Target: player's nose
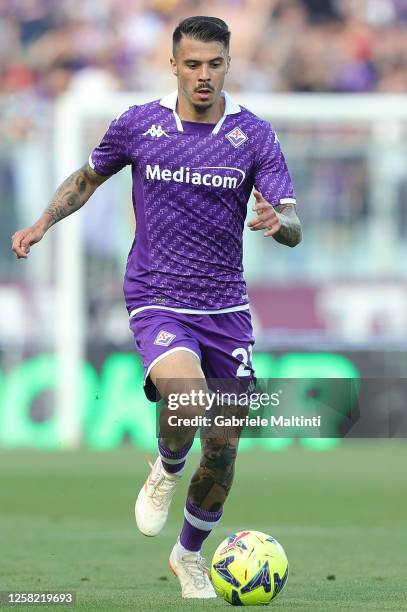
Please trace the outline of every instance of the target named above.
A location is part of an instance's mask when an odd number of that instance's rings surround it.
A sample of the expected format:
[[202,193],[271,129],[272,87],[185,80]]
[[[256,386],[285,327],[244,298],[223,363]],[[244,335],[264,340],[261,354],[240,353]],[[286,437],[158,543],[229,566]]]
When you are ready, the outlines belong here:
[[202,64],[199,71],[198,78],[201,84],[204,81],[210,81],[209,69],[207,65],[203,64]]

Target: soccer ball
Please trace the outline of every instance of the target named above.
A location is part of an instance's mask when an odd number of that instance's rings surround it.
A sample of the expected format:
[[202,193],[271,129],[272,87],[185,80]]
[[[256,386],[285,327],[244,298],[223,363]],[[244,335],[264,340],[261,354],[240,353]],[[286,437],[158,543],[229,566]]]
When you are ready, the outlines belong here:
[[211,579],[217,595],[233,605],[249,605],[268,604],[283,589],[288,577],[288,561],[283,548],[274,538],[261,532],[249,530],[235,533],[227,537],[218,547],[214,554],[211,565]]

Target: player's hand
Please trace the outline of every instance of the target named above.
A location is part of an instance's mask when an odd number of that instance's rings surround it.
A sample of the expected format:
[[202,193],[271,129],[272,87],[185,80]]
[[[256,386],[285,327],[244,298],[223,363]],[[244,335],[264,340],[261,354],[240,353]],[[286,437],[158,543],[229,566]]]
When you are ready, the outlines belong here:
[[41,240],[45,233],[45,230],[35,225],[18,231],[11,237],[12,245],[12,249],[15,254],[17,259],[23,258],[27,259],[30,251],[30,247]]
[[255,203],[252,210],[257,213],[257,217],[249,221],[246,225],[253,231],[266,230],[263,236],[272,236],[278,232],[282,225],[279,214],[271,204],[267,201],[265,199],[259,191],[254,190]]

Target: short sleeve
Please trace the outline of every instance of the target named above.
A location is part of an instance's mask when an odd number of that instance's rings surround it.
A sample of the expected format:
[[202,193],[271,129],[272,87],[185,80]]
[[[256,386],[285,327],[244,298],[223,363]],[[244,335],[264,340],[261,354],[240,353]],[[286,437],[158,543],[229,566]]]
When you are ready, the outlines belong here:
[[254,181],[255,188],[260,191],[264,198],[274,206],[285,203],[296,203],[295,195],[292,180],[282,151],[277,137],[273,129],[270,124],[266,123],[266,133],[264,138],[258,149],[258,153],[255,166]]
[[94,169],[96,173],[105,176],[113,175],[130,163],[127,151],[128,131],[128,111],[127,111],[112,121],[100,144],[94,149],[89,157],[89,165]]

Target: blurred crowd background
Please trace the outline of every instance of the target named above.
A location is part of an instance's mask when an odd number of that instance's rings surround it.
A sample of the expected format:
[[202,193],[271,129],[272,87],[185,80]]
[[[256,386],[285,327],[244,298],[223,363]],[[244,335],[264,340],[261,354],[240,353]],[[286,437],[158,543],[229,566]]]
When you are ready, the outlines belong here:
[[89,90],[96,94],[108,90],[133,90],[140,91],[164,89],[175,86],[168,67],[171,34],[175,24],[189,14],[212,14],[226,19],[232,32],[232,67],[228,83],[229,90],[261,92],[406,92],[407,86],[407,0],[80,0],[0,0],[0,85],[1,137],[12,140],[26,137],[30,130],[43,128],[49,103],[67,90]]

